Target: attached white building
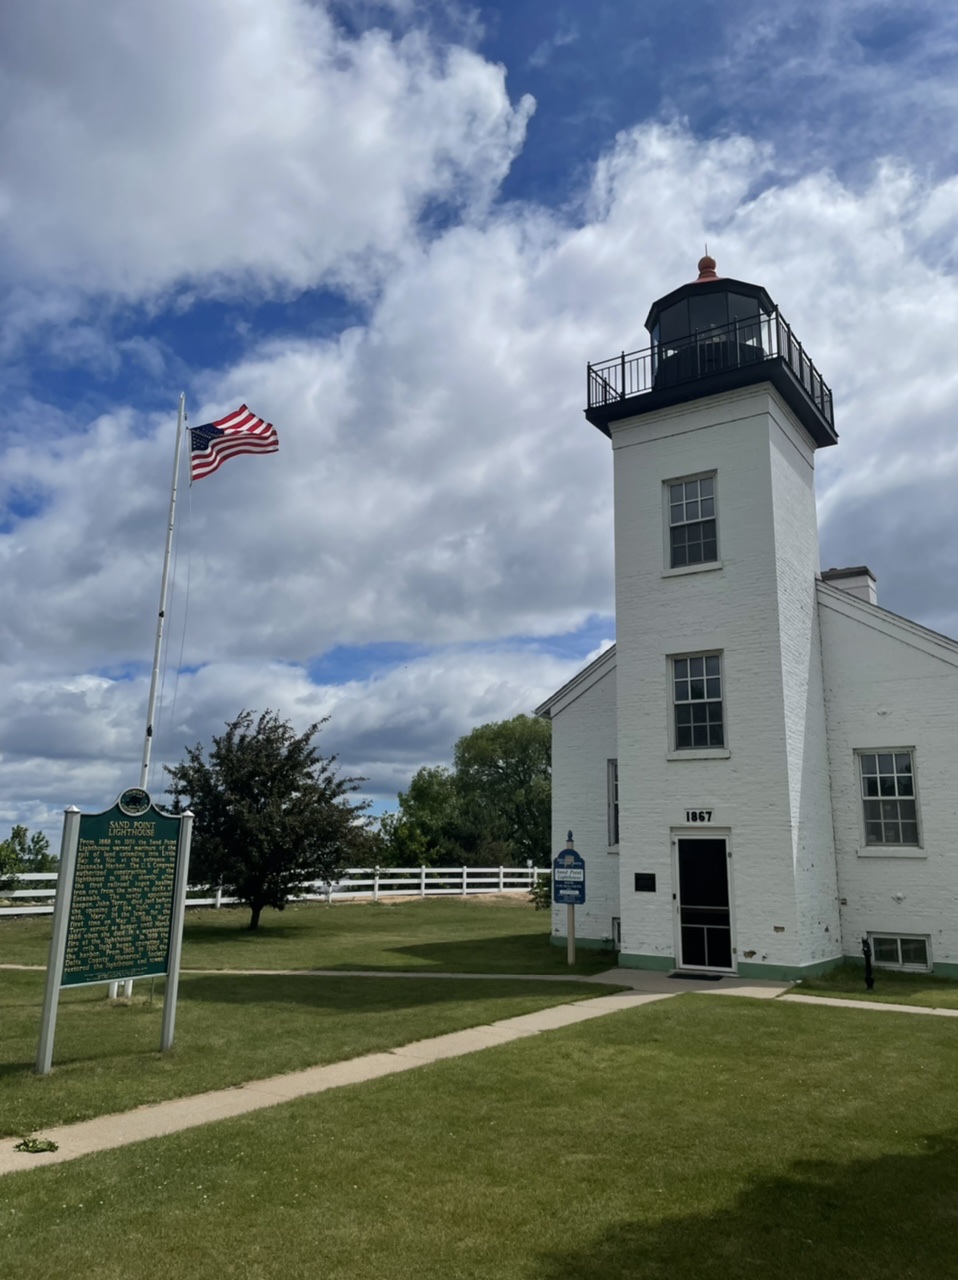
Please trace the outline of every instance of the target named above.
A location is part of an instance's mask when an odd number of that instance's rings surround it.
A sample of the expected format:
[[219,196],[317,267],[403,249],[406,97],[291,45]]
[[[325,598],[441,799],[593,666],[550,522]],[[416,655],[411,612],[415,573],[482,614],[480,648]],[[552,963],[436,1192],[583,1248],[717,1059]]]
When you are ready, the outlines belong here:
[[[878,607],[874,579],[866,567],[820,573],[814,486],[815,452],[836,443],[830,391],[763,287],[716,276],[714,260],[705,257],[698,278],[654,304],[646,322],[652,345],[645,351],[589,367],[588,420],[611,438],[614,461],[617,643],[537,709],[553,725],[553,845],[560,850],[570,828],[587,868],[587,903],[576,912],[579,943],[618,947],[620,965],[792,978],[823,971],[870,940],[876,962],[958,976],[958,793],[954,778],[958,643]],[[558,909],[552,924],[556,941],[565,933],[565,911]]]

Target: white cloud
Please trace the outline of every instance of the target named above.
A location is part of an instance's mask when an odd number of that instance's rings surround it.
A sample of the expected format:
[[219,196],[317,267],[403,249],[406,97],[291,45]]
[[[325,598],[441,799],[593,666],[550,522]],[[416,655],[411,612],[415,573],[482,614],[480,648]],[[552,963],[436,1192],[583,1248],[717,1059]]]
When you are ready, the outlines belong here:
[[832,165],[861,178],[879,154],[904,155],[940,176],[948,176],[958,158],[953,125],[958,96],[954,69],[958,43],[958,13],[938,0],[914,0],[906,6],[891,0],[808,0],[799,7],[769,6],[761,0],[744,0],[732,9],[724,5],[719,39],[713,54],[675,71],[688,110],[692,102],[709,120],[732,116],[751,131],[778,140],[781,165],[796,174]]
[[[344,775],[366,777],[365,791],[379,807],[395,808],[396,794],[422,764],[450,764],[455,740],[478,724],[531,712],[536,703],[572,676],[581,662],[520,649],[454,647],[408,661],[382,673],[340,685],[314,684],[301,666],[277,663],[213,663],[197,672],[180,676],[174,702],[172,680],[158,716],[149,786],[153,796],[161,797],[166,785],[162,765],[182,759],[185,747],[201,740],[205,746],[244,707],[256,710],[276,709],[300,731],[326,716],[331,717],[318,738],[323,754],[336,754]],[[21,821],[46,829],[52,840],[58,833],[64,807],[72,803],[89,812],[108,806],[119,791],[137,780],[147,688],[145,677],[132,681],[77,677],[43,681],[13,679],[0,690],[0,825]]]
[[548,65],[557,50],[576,43],[579,38],[579,32],[575,26],[560,26],[553,34],[540,42],[528,59],[530,65],[540,69]]
[[[181,497],[179,530],[192,544],[186,662],[202,669],[181,675],[172,729],[161,716],[161,754],[216,733],[241,707],[273,708],[303,724],[330,711],[328,744],[381,795],[397,790],[417,765],[444,758],[471,724],[528,710],[580,664],[546,656],[518,638],[562,635],[612,611],[611,460],[608,442],[582,420],[585,362],[644,345],[648,304],[689,277],[706,239],[725,273],[765,283],[835,391],[841,445],[819,457],[826,563],[870,563],[886,604],[947,630],[958,630],[958,569],[946,551],[958,460],[952,441],[958,391],[950,340],[958,319],[954,255],[958,210],[955,184],[889,159],[855,186],[823,168],[792,178],[787,154],[742,135],[702,141],[680,125],[645,124],[621,134],[562,213],[526,205],[487,205],[522,134],[526,108],[509,106],[501,71],[469,52],[431,48],[424,37],[345,39],[316,11],[294,3],[245,4],[188,104],[179,99],[214,43],[211,0],[190,33],[199,51],[170,60],[184,38],[172,28],[177,5],[149,10],[154,39],[139,41],[119,87],[99,84],[138,5],[108,7],[111,58],[87,65],[53,40],[41,69],[29,57],[32,13],[5,19],[25,103],[3,135],[18,178],[15,231],[24,289],[51,318],[69,313],[51,281],[62,266],[75,288],[143,295],[188,279],[200,297],[244,279],[292,291],[330,275],[374,285],[366,321],[330,339],[264,337],[235,368],[208,371],[191,381],[194,423],[245,400],[279,425],[282,449],[274,458],[237,460]],[[136,776],[169,481],[175,397],[166,416],[121,404],[89,421],[32,402],[7,409],[15,434],[1,461],[0,581],[13,607],[0,612],[0,814],[36,818],[72,801],[97,808]],[[311,684],[306,665],[329,648],[386,641],[422,644],[429,653],[377,676],[334,687]],[[101,227],[92,183],[79,182],[74,205],[41,208],[56,186],[55,162],[70,176],[74,143],[105,184]],[[118,352],[91,324],[52,354],[110,366]],[[460,216],[417,238],[416,210],[433,196],[463,201]],[[168,632],[173,659],[179,651],[188,564],[181,554]],[[197,201],[169,197],[163,174],[186,165]],[[157,370],[167,357],[157,342],[131,338],[127,352]],[[48,159],[24,155],[41,117],[50,127]],[[110,103],[129,102],[128,118],[116,119]],[[337,91],[355,108],[332,114]],[[246,189],[262,163],[265,188]]]
[[462,47],[440,47],[415,30],[398,40],[375,28],[354,39],[339,33],[322,7],[297,0],[172,0],[158,6],[143,0],[103,0],[96,12],[39,1],[7,10],[0,21],[0,269],[43,312],[45,292],[102,292],[129,299],[159,295],[177,285],[201,283],[206,292],[298,290],[328,279],[366,293],[415,237],[417,220],[426,202],[445,201],[461,211],[483,207],[493,195],[523,137],[532,102],[509,103],[502,70]]

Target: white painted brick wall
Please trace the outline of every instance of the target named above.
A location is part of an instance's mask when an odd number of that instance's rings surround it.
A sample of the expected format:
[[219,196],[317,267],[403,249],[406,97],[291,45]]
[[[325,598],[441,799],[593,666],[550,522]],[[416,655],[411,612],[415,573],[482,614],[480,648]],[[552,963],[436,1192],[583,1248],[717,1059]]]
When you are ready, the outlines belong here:
[[817,520],[814,489],[814,453],[802,432],[773,401],[770,437],[780,636],[797,928],[803,963],[815,963],[841,955],[840,925],[825,716],[821,646],[816,601],[816,579],[819,563]]
[[[586,904],[576,908],[576,937],[600,940],[612,937],[612,916],[618,916],[618,854],[609,852],[607,817],[607,761],[616,757],[616,672],[613,664],[610,670],[552,717],[553,853],[564,849],[568,829],[573,829],[575,846],[586,862]],[[566,935],[566,907],[553,907],[552,931],[555,936]]]
[[[958,703],[958,645],[934,637],[912,625],[820,585],[819,608],[826,677],[826,699],[839,891],[846,903],[841,910],[845,954],[861,955],[861,938],[870,931],[930,936],[933,961],[958,965],[958,787],[955,776],[955,708]],[[855,749],[876,749],[908,746],[914,750],[923,848],[867,856]]]
[[[738,953],[768,964],[802,965],[836,952],[835,888],[825,763],[824,719],[815,669],[817,650],[811,592],[817,566],[817,537],[810,469],[795,452],[802,432],[774,391],[764,386],[706,399],[612,426],[615,458],[618,726],[621,843],[620,876],[623,951],[645,955],[676,956],[670,831],[684,829],[686,808],[712,809],[715,834],[732,833],[734,915]],[[669,655],[704,651],[723,651],[729,759],[667,759],[670,727]],[[666,574],[663,482],[712,469],[716,471],[721,569],[674,576]],[[657,894],[635,894],[634,871],[656,873]],[[796,838],[794,813],[809,824]],[[781,627],[788,632],[788,655],[782,658]],[[819,739],[808,749],[800,741],[803,732]]]

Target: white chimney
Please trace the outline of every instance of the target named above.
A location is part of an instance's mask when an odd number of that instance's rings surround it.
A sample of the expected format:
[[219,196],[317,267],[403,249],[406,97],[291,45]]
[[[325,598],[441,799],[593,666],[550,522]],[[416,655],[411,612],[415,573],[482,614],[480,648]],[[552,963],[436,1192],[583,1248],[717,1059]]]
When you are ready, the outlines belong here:
[[876,579],[866,565],[846,568],[832,568],[822,571],[821,576],[822,580],[870,604],[877,605],[877,586]]

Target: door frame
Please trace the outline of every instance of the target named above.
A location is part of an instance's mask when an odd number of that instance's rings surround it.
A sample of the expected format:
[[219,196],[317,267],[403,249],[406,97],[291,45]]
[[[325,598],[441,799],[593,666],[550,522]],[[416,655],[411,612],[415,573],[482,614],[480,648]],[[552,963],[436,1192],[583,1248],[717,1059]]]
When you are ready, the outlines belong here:
[[683,968],[679,866],[679,840],[724,840],[726,849],[726,866],[729,902],[729,915],[731,968],[702,965],[692,966],[696,971],[730,975],[737,974],[736,921],[735,923],[732,842],[730,828],[693,827],[673,827],[670,831],[670,840],[672,879],[672,903],[674,948],[677,968]]

